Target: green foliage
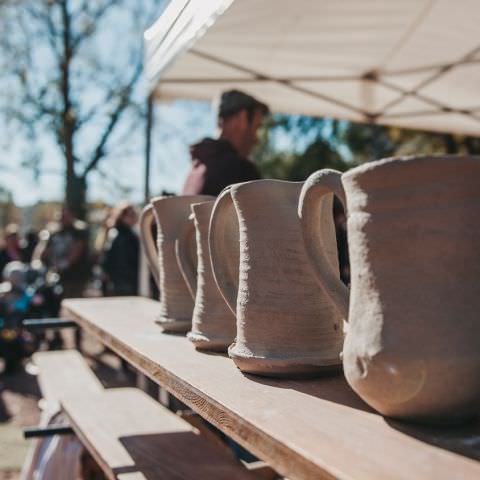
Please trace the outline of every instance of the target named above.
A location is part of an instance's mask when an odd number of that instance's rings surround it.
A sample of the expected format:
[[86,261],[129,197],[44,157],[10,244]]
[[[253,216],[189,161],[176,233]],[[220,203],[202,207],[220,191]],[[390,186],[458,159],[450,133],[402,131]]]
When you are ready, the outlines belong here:
[[[319,169],[328,168],[344,171],[362,163],[392,156],[443,154],[480,154],[480,139],[478,138],[410,130],[393,127],[302,116],[273,115],[266,123],[260,137],[260,142],[253,156],[265,177],[299,181],[305,180],[310,174]],[[282,145],[288,143],[287,149]]]
[[[300,116],[274,115],[268,119],[260,136],[260,142],[252,157],[258,164],[264,176],[268,178],[276,178],[295,181],[301,181],[316,170],[324,168],[332,168],[342,171],[346,170],[353,164],[340,153],[341,149],[335,142],[337,138],[339,129],[339,122],[325,119]],[[290,144],[286,147],[279,147],[278,143],[285,143],[285,141]]]

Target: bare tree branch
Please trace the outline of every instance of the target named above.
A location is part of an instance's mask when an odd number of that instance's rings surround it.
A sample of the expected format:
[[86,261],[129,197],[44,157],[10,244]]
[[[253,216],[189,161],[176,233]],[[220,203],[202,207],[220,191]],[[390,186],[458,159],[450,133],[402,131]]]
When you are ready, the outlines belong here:
[[91,2],[85,1],[76,13],[72,14],[72,19],[75,20],[83,14],[87,14],[89,19],[86,23],[83,29],[79,30],[72,43],[72,48],[74,52],[78,51],[82,43],[93,35],[97,29],[103,16],[110,11],[112,7],[120,4],[122,0],[110,0],[105,2],[94,11],[90,9],[91,7]]
[[[44,140],[48,135],[58,148],[65,165],[67,204],[81,210],[85,204],[88,174],[99,167],[99,162],[111,153],[110,144],[115,137],[115,149],[122,147],[116,143],[128,142],[128,136],[115,133],[126,131],[125,127],[134,116],[137,122],[143,112],[136,107],[138,94],[137,84],[142,69],[141,32],[150,24],[162,0],[0,0],[0,30],[0,58],[2,73],[0,80],[0,114],[12,130],[18,126],[16,134],[24,136],[32,146],[39,139],[34,150],[40,159]],[[112,43],[122,54],[108,55]],[[36,160],[30,166],[38,169],[41,162]],[[96,142],[90,141],[95,135],[99,136]]]
[[82,176],[86,176],[91,170],[95,168],[101,158],[105,156],[105,147],[109,138],[118,122],[125,109],[129,106],[131,93],[134,87],[137,82],[142,70],[142,65],[140,62],[136,68],[134,74],[129,83],[120,95],[120,100],[115,111],[112,112],[109,123],[105,129],[95,150],[93,157],[85,169]]

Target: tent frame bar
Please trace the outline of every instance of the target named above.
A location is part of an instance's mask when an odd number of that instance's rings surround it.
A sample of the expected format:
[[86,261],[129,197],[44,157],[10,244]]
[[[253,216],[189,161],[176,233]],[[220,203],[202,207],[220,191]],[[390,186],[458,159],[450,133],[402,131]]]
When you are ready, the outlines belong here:
[[[280,84],[290,89],[341,107],[361,115],[367,123],[375,123],[379,118],[386,119],[422,115],[450,113],[460,114],[480,123],[480,116],[475,114],[477,109],[456,109],[443,104],[419,92],[420,89],[431,83],[457,66],[478,63],[480,59],[474,57],[480,50],[480,46],[471,51],[459,60],[449,64],[422,67],[414,69],[395,71],[382,71],[368,72],[361,76],[329,76],[277,78],[268,76],[230,61],[205,53],[193,48],[189,50],[191,54],[220,65],[225,66],[246,74],[250,75],[250,78],[181,78],[161,79],[158,84],[173,84],[177,83],[190,84],[212,84],[228,82],[244,84],[262,82],[270,82]],[[303,86],[295,85],[294,82],[351,81],[362,80],[374,82],[400,94],[398,97],[388,103],[379,112],[369,112],[341,100],[311,90]],[[424,72],[432,71],[432,75],[423,80],[413,88],[405,89],[395,85],[383,77]],[[391,109],[407,97],[413,97],[437,109],[405,112],[394,114],[386,113]]]

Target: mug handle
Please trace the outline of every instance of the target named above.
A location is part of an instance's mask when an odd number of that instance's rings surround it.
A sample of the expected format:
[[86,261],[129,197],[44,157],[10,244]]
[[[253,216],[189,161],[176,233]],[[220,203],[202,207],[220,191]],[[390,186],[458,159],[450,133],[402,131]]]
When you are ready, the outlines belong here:
[[192,298],[195,299],[197,287],[197,271],[196,244],[195,233],[196,231],[193,220],[193,213],[189,216],[189,220],[185,225],[175,243],[175,251],[178,265]]
[[298,209],[305,246],[316,280],[335,306],[344,319],[348,321],[349,289],[343,284],[325,252],[325,232],[321,232],[324,219],[332,216],[331,202],[327,201],[327,195],[332,194],[336,195],[346,209],[345,193],[341,181],[341,172],[330,169],[323,169],[312,174],[305,182],[300,193]]
[[[237,216],[231,195],[230,188],[226,188],[220,194],[213,207],[209,227],[209,248],[211,260],[211,265],[214,278],[219,290],[225,301],[235,316],[236,312],[236,307],[238,291],[238,275],[239,261],[232,261],[233,248],[238,248],[239,233],[238,229]],[[240,260],[237,254],[237,260]]]
[[140,237],[146,256],[149,268],[158,287],[160,287],[159,273],[158,254],[152,234],[152,227],[154,219],[153,206],[149,203],[143,210],[141,214],[139,223],[140,227]]

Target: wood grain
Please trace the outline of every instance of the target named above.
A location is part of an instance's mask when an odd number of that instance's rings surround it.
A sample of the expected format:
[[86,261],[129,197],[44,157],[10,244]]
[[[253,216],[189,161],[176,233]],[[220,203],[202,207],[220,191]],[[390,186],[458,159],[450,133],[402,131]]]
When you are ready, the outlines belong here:
[[128,297],[120,299],[96,299],[66,300],[63,304],[63,313],[70,318],[74,318],[80,325],[221,430],[232,437],[280,473],[292,479],[313,479],[332,478],[365,480],[378,479],[480,479],[480,426],[477,422],[461,429],[432,429],[391,421],[371,411],[352,391],[341,376],[308,381],[271,380],[242,374],[226,356],[197,352],[185,337],[163,334],[154,322],[159,307],[157,302],[137,297]]
[[186,422],[139,390],[134,388],[108,389],[99,394],[87,394],[62,398],[62,406],[79,438],[102,468],[109,479],[132,480],[195,480],[199,479],[224,480],[254,480],[255,476],[216,446],[206,440]]

